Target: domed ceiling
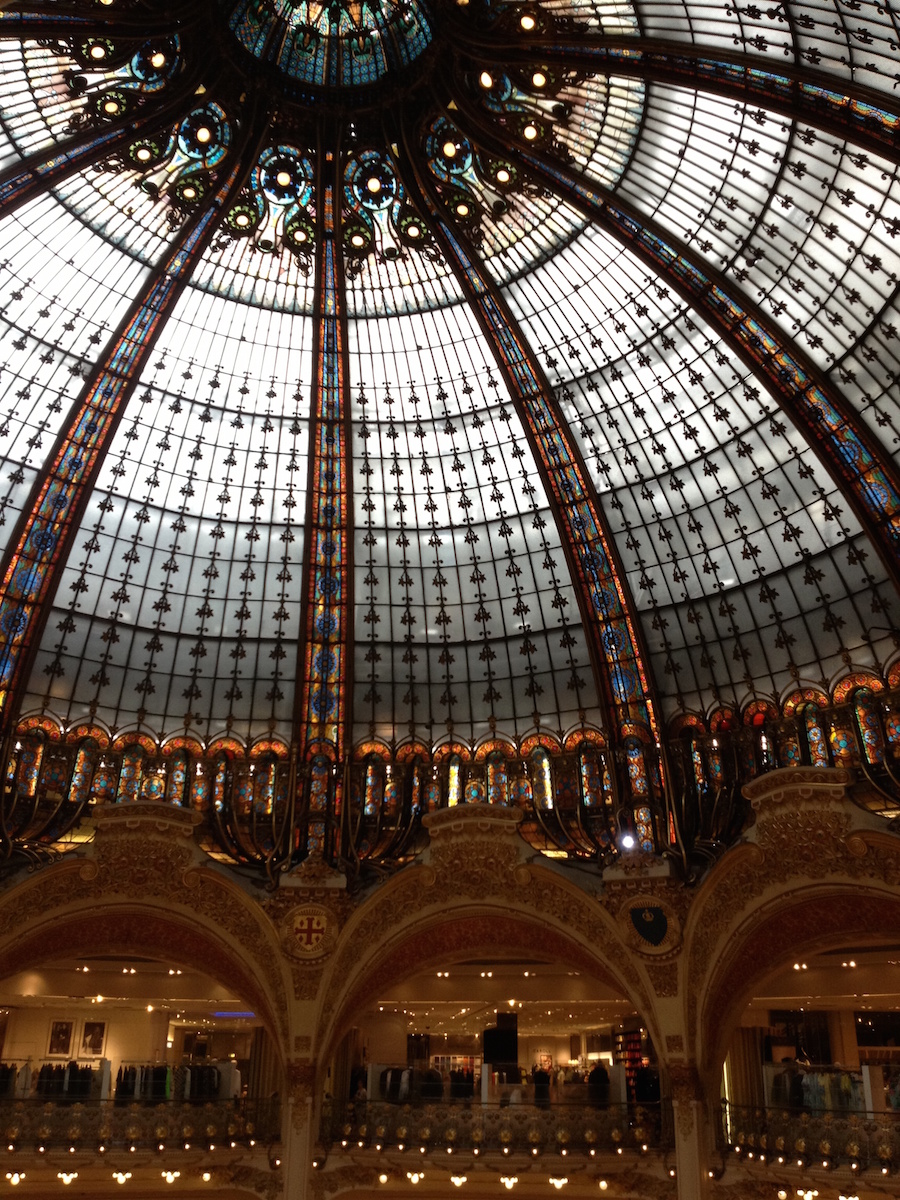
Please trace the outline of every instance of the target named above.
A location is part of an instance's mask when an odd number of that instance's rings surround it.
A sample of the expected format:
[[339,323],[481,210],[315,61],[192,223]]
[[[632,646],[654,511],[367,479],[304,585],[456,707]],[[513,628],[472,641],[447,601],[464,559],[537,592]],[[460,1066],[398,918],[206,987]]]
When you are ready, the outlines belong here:
[[636,733],[650,745],[686,718],[704,726],[713,712],[777,711],[796,693],[829,697],[847,675],[885,676],[895,655],[900,501],[898,482],[898,15],[867,0],[756,5],[608,0],[299,0],[82,0],[0,10],[2,156],[0,182],[0,392],[3,715],[150,738],[268,740],[341,760],[361,744],[437,746],[592,730],[617,745]]

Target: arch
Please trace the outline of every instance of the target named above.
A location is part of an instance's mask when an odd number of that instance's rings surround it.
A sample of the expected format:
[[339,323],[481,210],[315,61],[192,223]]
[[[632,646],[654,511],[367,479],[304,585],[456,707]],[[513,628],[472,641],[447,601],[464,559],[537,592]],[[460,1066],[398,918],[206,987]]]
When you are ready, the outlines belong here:
[[202,970],[220,983],[234,990],[246,1003],[250,1004],[275,1041],[284,1065],[283,1034],[272,1004],[260,982],[260,968],[243,957],[216,932],[206,927],[189,914],[180,915],[171,909],[127,899],[119,903],[106,899],[102,920],[98,920],[96,906],[67,912],[56,909],[43,913],[40,921],[18,935],[14,928],[12,935],[0,940],[0,979],[57,959],[96,955],[140,956]]
[[900,938],[900,896],[862,884],[836,883],[829,886],[806,887],[750,914],[740,928],[732,931],[699,1008],[700,1028],[709,1032],[709,1040],[698,1048],[701,1071],[712,1073],[721,1068],[731,1036],[740,1019],[740,1015],[756,989],[802,954],[823,953],[849,943],[861,947]]
[[[481,857],[479,844],[451,836],[443,862],[437,858],[391,881],[356,913],[341,935],[342,943],[330,961],[319,993],[316,1044],[324,1065],[357,1014],[370,1004],[374,995],[415,974],[467,959],[533,957],[550,960],[614,989],[628,1000],[644,1021],[663,1060],[666,1046],[659,1028],[654,1000],[615,920],[608,912],[591,903],[579,889],[543,867],[516,865],[517,855],[502,828],[516,829],[517,811],[484,805],[480,812],[490,813],[491,833],[483,833],[491,855],[479,868],[475,861]],[[464,825],[477,819],[477,813],[456,811]],[[386,924],[387,913],[394,914],[394,924]]]

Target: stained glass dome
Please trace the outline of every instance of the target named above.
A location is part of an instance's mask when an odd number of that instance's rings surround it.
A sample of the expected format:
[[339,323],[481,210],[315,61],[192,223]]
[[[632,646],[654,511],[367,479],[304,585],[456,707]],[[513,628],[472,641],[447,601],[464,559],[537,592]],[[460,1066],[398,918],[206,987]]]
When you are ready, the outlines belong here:
[[[605,854],[625,823],[653,850],[724,837],[712,797],[736,769],[841,759],[859,693],[874,698],[883,736],[900,729],[897,603],[900,495],[898,464],[898,14],[890,5],[816,0],[764,9],[680,0],[361,0],[357,2],[46,0],[0,11],[0,415],[2,568],[0,710],[11,745],[34,736],[62,748],[69,784],[83,768],[82,799],[103,775],[201,805],[253,806],[252,763],[275,762],[262,810],[305,813],[287,856],[327,842],[354,796],[360,815],[445,802],[451,774],[458,799],[501,799],[560,813],[574,795],[582,817],[541,833],[566,854]],[[252,859],[269,855],[273,841],[230,832],[230,854]]]

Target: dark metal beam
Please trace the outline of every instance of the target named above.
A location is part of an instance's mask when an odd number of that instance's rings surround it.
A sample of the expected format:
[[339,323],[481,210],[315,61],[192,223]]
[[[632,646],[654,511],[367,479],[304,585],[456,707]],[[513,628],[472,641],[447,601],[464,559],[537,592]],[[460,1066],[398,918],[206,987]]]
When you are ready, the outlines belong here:
[[588,472],[559,409],[552,388],[512,314],[469,242],[442,212],[441,201],[425,175],[407,137],[406,158],[415,173],[414,188],[404,181],[428,220],[443,254],[454,272],[486,338],[505,381],[536,462],[554,514],[576,588],[582,620],[613,744],[619,747],[636,734],[660,744],[657,710],[637,615],[621,583],[624,573]]
[[634,77],[712,93],[802,122],[900,163],[900,108],[894,95],[858,85],[852,80],[807,67],[768,62],[763,56],[729,51],[688,42],[632,37],[599,37],[588,34],[537,37],[513,45],[454,26],[454,40],[488,68],[518,64],[532,69],[537,65],[598,75]]

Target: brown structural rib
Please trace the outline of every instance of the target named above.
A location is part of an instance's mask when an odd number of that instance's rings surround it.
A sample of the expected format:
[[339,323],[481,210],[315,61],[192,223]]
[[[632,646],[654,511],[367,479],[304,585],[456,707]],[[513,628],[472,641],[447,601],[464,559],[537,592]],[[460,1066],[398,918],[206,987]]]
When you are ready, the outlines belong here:
[[710,92],[746,104],[752,103],[797,122],[804,122],[895,162],[900,162],[900,112],[896,97],[816,69],[770,62],[763,56],[728,51],[695,43],[633,37],[596,37],[588,34],[537,36],[525,43],[511,44],[455,26],[453,39],[459,48],[469,52],[475,60],[494,70],[499,65],[542,66],[598,75],[633,77]]
[[846,499],[881,558],[894,585],[900,591],[900,485],[896,464],[874,435],[863,427],[844,396],[744,293],[680,241],[609,190],[543,151],[539,152],[507,130],[503,141],[472,105],[464,105],[465,117],[476,125],[483,149],[507,158],[511,151],[524,174],[568,203],[631,250],[636,257],[662,278],[720,332],[740,359],[754,372],[814,449]]
[[637,616],[621,582],[624,576],[606,521],[578,448],[571,439],[551,387],[512,314],[466,237],[443,215],[443,206],[411,148],[412,139],[406,136],[404,147],[415,178],[403,180],[413,197],[418,193],[419,202],[445,257],[457,277],[483,331],[505,381],[539,469],[559,529],[571,571],[610,735],[619,749],[630,739],[660,743],[658,713]]
[[46,619],[51,597],[103,459],[142,370],[164,324],[216,230],[223,211],[238,194],[256,157],[248,145],[257,146],[260,120],[249,119],[242,137],[236,139],[230,156],[225,161],[219,183],[206,205],[190,218],[152,272],[73,405],[21,515],[0,566],[0,727],[15,718],[19,691],[25,682]]
[[[12,0],[0,0],[0,39],[63,39],[76,35],[107,36],[109,31],[105,24],[103,10],[95,4],[85,3],[43,3],[19,4]],[[141,6],[136,12],[120,11],[118,5],[115,14],[116,37],[145,41],[156,34],[170,34],[199,18],[200,14],[196,0],[186,1],[155,13],[159,20],[151,24],[148,11]]]
[[[347,321],[340,219],[342,157],[339,132],[333,140],[334,152],[327,154],[320,136],[316,159],[316,244],[313,353],[310,412],[309,464],[302,606],[305,624],[298,652],[298,678],[294,714],[294,749],[297,777],[291,788],[300,804],[298,824],[306,825],[306,845],[297,847],[300,856],[332,857],[342,808],[352,684],[352,492],[348,458],[350,444]],[[270,874],[287,864],[289,852],[281,848],[269,865]]]

